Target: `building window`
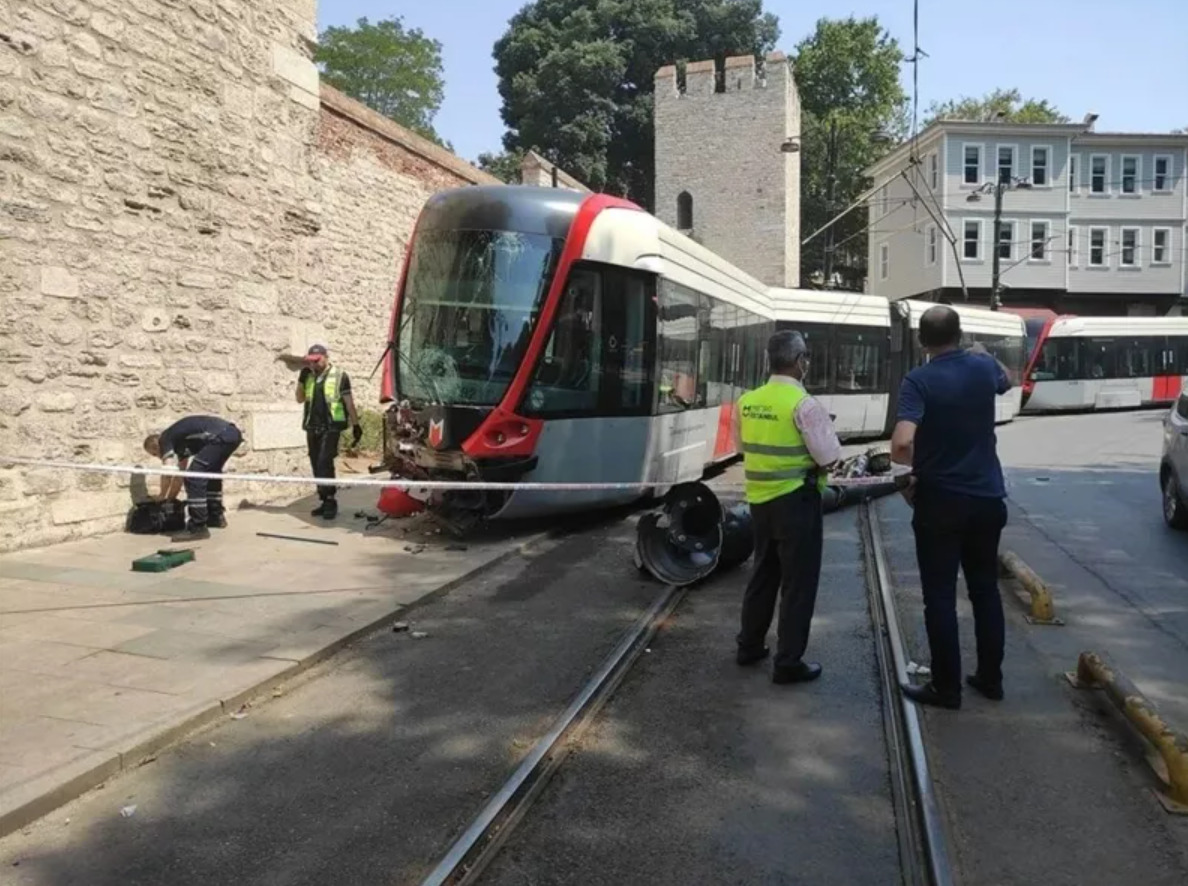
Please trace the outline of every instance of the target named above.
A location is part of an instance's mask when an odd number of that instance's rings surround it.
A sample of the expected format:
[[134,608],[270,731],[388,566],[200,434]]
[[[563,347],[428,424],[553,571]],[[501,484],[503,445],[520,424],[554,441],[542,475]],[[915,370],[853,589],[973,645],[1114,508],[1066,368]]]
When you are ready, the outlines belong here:
[[1090,159],[1091,170],[1090,179],[1090,192],[1096,194],[1103,194],[1108,192],[1107,183],[1108,161],[1108,157],[1104,155],[1093,155]]
[[936,264],[938,259],[938,230],[936,226],[930,225],[926,231],[926,263],[931,266]]
[[929,157],[929,181],[931,189],[937,189],[939,185],[939,162],[937,153],[933,152]]
[[1121,228],[1121,241],[1120,266],[1127,267],[1136,267],[1138,262],[1139,229],[1131,227]]
[[1033,221],[1031,225],[1030,246],[1030,261],[1046,261],[1048,257],[1047,246],[1049,239],[1049,221]]
[[881,244],[879,251],[879,271],[881,280],[887,280],[889,272],[889,248],[888,244]]
[[963,228],[963,258],[967,260],[976,260],[980,258],[981,229],[981,220],[965,220]]
[[1171,174],[1172,160],[1171,155],[1159,155],[1154,158],[1154,165],[1153,188],[1154,192],[1170,192],[1172,189],[1172,178]]
[[1078,176],[1079,170],[1078,155],[1070,155],[1068,163],[1068,186],[1070,194],[1078,191]]
[[998,182],[1010,182],[1014,177],[1016,151],[1014,146],[1004,146],[1000,145],[997,149],[997,158]]
[[963,150],[963,183],[976,185],[980,183],[981,173],[982,149],[981,145],[965,144]]
[[1103,267],[1107,265],[1106,254],[1106,241],[1108,229],[1104,228],[1091,228],[1089,233],[1090,239],[1089,247],[1090,245],[1089,265],[1095,267]]
[[1079,232],[1077,227],[1069,227],[1067,235],[1067,257],[1068,265],[1075,268],[1079,262],[1079,251],[1078,246]]
[[1121,161],[1122,174],[1121,177],[1121,191],[1125,194],[1136,194],[1138,190],[1139,166],[1139,158],[1136,156],[1122,156]]
[[1035,186],[1046,187],[1049,183],[1049,148],[1045,146],[1033,146],[1032,150],[1031,167],[1031,183]]
[[677,196],[677,228],[682,231],[691,230],[693,227],[693,198],[689,192],[683,191]]
[[1169,256],[1170,250],[1171,229],[1167,228],[1157,228],[1153,230],[1152,251],[1152,264],[1165,265],[1170,264]]
[[1000,226],[998,240],[998,254],[1000,259],[1010,260],[1013,255],[1013,247],[1015,231],[1015,222],[1003,221]]

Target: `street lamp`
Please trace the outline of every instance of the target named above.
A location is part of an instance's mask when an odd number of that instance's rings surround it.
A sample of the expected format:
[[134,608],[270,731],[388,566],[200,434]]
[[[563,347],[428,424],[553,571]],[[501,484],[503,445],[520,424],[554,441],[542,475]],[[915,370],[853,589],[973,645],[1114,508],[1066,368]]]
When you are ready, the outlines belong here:
[[993,193],[995,200],[993,222],[992,245],[992,278],[991,282],[990,311],[998,311],[1001,301],[1000,246],[1002,223],[1003,193],[1009,189],[1029,189],[1033,186],[1024,178],[1014,178],[1000,175],[999,180],[995,182],[988,182],[976,189],[967,196],[967,202],[980,202],[982,193]]

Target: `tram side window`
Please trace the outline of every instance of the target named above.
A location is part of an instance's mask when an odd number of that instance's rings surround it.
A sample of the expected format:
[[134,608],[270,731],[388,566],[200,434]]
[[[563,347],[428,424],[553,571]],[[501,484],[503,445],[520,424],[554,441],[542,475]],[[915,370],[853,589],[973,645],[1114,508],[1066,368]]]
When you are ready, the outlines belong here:
[[833,348],[831,330],[828,325],[808,323],[787,324],[783,327],[801,333],[807,343],[809,354],[808,370],[804,382],[806,390],[812,394],[821,395],[832,392],[831,370],[833,363]]
[[726,322],[733,311],[733,307],[719,300],[706,298],[709,303],[708,314],[708,368],[705,376],[706,392],[706,405],[711,407],[731,402],[733,394],[728,375],[728,342],[729,330]]
[[1117,340],[1117,364],[1118,378],[1135,378],[1152,377],[1161,373],[1162,361],[1161,352],[1165,337],[1139,337]]
[[700,296],[691,290],[664,279],[660,285],[658,328],[659,332],[659,394],[658,411],[663,414],[698,407],[698,386],[697,373],[699,358],[699,316]]
[[1177,375],[1188,375],[1188,336],[1173,336],[1168,338],[1169,363],[1167,374]]
[[835,389],[838,394],[857,393],[881,393],[884,385],[888,344],[886,331],[873,329],[865,330],[840,327],[835,330]]
[[699,406],[715,406],[720,404],[720,387],[712,383],[714,349],[712,338],[711,314],[714,300],[703,293],[700,297],[698,316],[698,352],[697,373],[698,387],[697,402]]
[[576,269],[571,274],[555,319],[553,330],[537,368],[533,385],[528,400],[529,409],[536,414],[549,414],[583,412],[592,413],[597,409],[602,378],[601,344],[602,298],[602,280],[599,272],[589,269]]
[[581,267],[572,271],[547,344],[538,364],[525,406],[532,416],[646,415],[651,409],[651,350],[649,341],[651,284],[641,276],[612,269]]

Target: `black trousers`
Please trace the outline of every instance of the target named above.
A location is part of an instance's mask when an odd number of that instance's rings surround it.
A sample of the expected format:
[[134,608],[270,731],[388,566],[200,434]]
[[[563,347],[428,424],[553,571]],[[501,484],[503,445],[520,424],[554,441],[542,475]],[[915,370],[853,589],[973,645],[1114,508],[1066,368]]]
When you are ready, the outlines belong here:
[[956,600],[957,575],[959,566],[964,576],[974,616],[977,653],[977,674],[988,683],[1001,683],[1005,636],[1005,624],[998,584],[998,550],[1001,533],[1007,522],[1007,505],[1000,499],[958,495],[920,488],[916,493],[912,520],[925,609],[925,620],[931,655],[932,683],[939,691],[954,692],[961,690],[961,662]]
[[[225,515],[223,496],[223,481],[219,479],[210,480],[186,477],[184,481],[187,500],[186,506],[189,526],[196,529],[204,528],[210,523],[221,524]],[[208,441],[190,460],[188,469],[196,472],[209,473],[221,473],[224,466],[242,442],[242,434],[236,426],[230,425],[220,435]]]
[[[329,429],[327,430],[312,430],[307,432],[307,447],[313,475],[317,478],[333,479],[336,475],[335,466],[335,458],[338,452],[341,430]],[[330,485],[324,486],[318,485],[317,490],[319,498],[324,501],[335,500],[337,487]]]
[[740,632],[737,639],[739,652],[756,652],[762,649],[779,599],[777,651],[774,663],[777,668],[791,667],[800,662],[806,650],[818,590],[823,548],[823,516],[821,495],[816,487],[806,485],[792,493],[767,502],[751,506],[755,542],[754,567],[744,595]]

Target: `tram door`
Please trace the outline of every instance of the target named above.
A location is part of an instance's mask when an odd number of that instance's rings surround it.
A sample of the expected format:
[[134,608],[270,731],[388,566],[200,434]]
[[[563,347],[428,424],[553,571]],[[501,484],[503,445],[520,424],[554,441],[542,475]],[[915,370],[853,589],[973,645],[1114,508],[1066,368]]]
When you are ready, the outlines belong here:
[[889,344],[887,364],[887,411],[884,427],[884,435],[889,436],[893,431],[898,411],[898,401],[902,380],[915,364],[914,356],[916,348],[907,307],[899,302],[890,302],[890,314]]

